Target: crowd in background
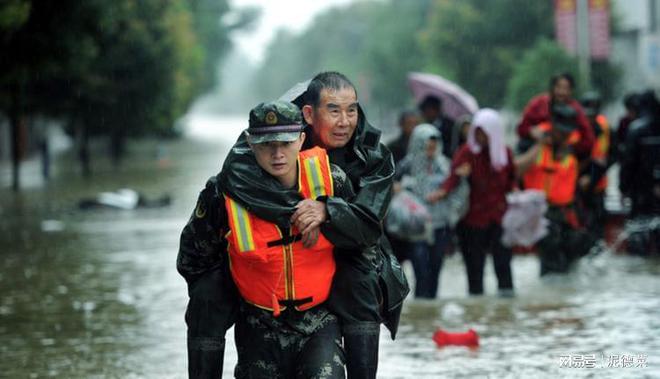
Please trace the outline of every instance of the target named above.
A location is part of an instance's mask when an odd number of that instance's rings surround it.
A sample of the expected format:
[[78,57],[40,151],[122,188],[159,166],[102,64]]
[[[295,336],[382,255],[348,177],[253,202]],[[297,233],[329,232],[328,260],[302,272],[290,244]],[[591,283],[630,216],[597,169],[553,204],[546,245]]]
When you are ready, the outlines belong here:
[[[396,163],[395,193],[386,224],[386,230],[398,259],[411,261],[415,277],[415,297],[434,298],[438,295],[439,277],[444,257],[458,248],[464,260],[470,296],[484,294],[483,276],[487,255],[491,254],[500,296],[513,296],[514,288],[511,269],[512,249],[521,248],[538,253],[541,276],[567,273],[578,259],[599,249],[597,242],[605,238],[605,226],[611,219],[605,204],[609,168],[616,163],[620,165],[618,187],[622,195],[618,213],[625,213],[630,231],[626,246],[627,253],[646,256],[659,254],[660,238],[656,217],[660,214],[660,103],[653,91],[627,94],[624,99],[626,111],[614,131],[602,111],[599,93],[589,91],[575,98],[575,81],[569,72],[550,77],[548,91],[529,100],[516,127],[517,139],[515,149],[505,144],[505,125],[499,113],[492,109],[482,109],[454,120],[443,114],[442,99],[431,94],[422,99],[415,110],[401,111],[399,119],[400,135],[388,144]],[[508,209],[507,195],[521,190],[543,194],[543,231],[530,246],[507,246],[502,242],[503,220]],[[527,222],[540,225],[539,219]]]

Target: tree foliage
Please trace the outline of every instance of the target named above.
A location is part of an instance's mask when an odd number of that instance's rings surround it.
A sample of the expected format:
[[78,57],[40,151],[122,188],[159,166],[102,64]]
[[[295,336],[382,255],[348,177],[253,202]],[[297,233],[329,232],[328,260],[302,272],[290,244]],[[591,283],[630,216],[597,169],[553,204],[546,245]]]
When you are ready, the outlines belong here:
[[264,100],[278,96],[295,83],[309,78],[319,71],[338,70],[352,78],[360,91],[360,102],[390,106],[398,106],[409,97],[405,83],[405,76],[408,71],[418,69],[423,66],[423,55],[417,40],[418,31],[423,24],[430,1],[410,2],[385,1],[379,2],[357,2],[343,7],[330,9],[313,20],[308,29],[297,35],[283,30],[278,33],[266,54],[265,63],[256,76],[254,90],[261,94]]
[[[550,75],[560,71],[565,65],[551,69],[550,62],[562,63],[566,55],[558,46],[548,51],[550,41],[554,37],[552,1],[530,2],[526,0],[438,0],[402,1],[385,0],[381,1],[359,1],[340,8],[333,8],[320,15],[301,33],[280,32],[273,41],[255,83],[255,89],[266,99],[279,95],[291,85],[324,70],[339,70],[350,76],[360,88],[360,101],[390,108],[405,106],[411,97],[406,84],[406,74],[410,71],[422,71],[438,74],[454,81],[476,97],[481,106],[500,107],[507,105],[506,101],[521,96],[528,96],[532,88],[545,90]],[[605,94],[612,93],[612,87],[617,81],[618,71],[607,63],[593,63],[593,82],[595,87]],[[537,75],[527,74],[523,63],[538,55],[549,56],[549,61],[538,61]],[[511,78],[521,74],[526,78]],[[515,88],[516,94],[508,93]]]
[[436,62],[440,69],[438,73],[451,78],[477,97],[480,105],[495,107],[502,106],[505,97],[507,80],[511,75],[513,67],[521,58],[525,50],[531,47],[538,37],[550,37],[552,33],[552,5],[551,1],[534,2],[533,6],[526,0],[497,0],[487,1],[469,0],[458,2],[446,0],[439,0],[434,2],[429,21],[423,33],[422,42],[432,61]]
[[117,154],[121,153],[121,145],[126,136],[146,134],[171,134],[176,119],[182,115],[196,96],[212,86],[216,81],[215,68],[229,46],[228,34],[231,29],[243,26],[254,18],[254,12],[239,13],[238,21],[229,26],[220,21],[230,9],[226,0],[57,0],[7,0],[0,5],[0,112],[9,116],[14,132],[24,115],[44,114],[71,120],[71,131],[85,136],[94,135],[110,136]]
[[23,88],[25,111],[62,115],[93,115],[96,119],[90,127],[102,135],[106,130],[119,129],[129,133],[162,133],[171,129],[174,119],[182,114],[195,96],[215,83],[215,67],[229,46],[228,34],[230,29],[244,25],[246,17],[242,17],[240,25],[225,26],[220,19],[230,11],[226,1],[210,0],[116,0],[111,2],[99,0],[62,0],[55,2],[43,0],[9,0],[0,7],[0,39],[3,55],[0,65],[0,86],[4,101],[1,110],[7,112],[11,86]]
[[548,90],[549,82],[549,78],[553,75],[564,72],[577,72],[577,60],[569,55],[556,43],[547,39],[540,39],[534,46],[534,47],[525,53],[520,61],[514,67],[512,76],[508,83],[508,104],[516,109],[523,109],[530,98],[537,94]]

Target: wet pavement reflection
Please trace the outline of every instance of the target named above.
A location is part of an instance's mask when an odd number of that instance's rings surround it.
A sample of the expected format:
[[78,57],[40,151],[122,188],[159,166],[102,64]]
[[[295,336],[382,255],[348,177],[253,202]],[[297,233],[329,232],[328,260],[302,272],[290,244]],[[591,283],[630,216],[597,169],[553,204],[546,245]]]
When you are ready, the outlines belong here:
[[[0,191],[0,377],[116,378],[177,378],[186,376],[185,325],[183,319],[187,298],[186,285],[175,269],[179,234],[195,204],[196,196],[208,177],[216,173],[227,150],[240,132],[242,119],[199,117],[191,120],[194,135],[181,141],[139,142],[129,147],[133,153],[122,168],[115,169],[101,160],[91,181],[79,177],[73,155],[59,156],[54,179],[49,185],[29,188],[16,195],[6,188]],[[494,275],[487,265],[486,296],[468,299],[462,262],[457,254],[447,259],[441,275],[440,298],[434,301],[406,301],[399,338],[394,342],[382,333],[379,378],[494,377],[660,377],[660,262],[604,253],[582,261],[572,275],[539,280],[537,259],[533,256],[516,256],[513,263],[516,298],[497,298]],[[85,211],[77,208],[78,200],[123,187],[131,187],[149,196],[172,195],[172,205],[158,209]],[[473,350],[462,347],[437,348],[431,338],[437,327],[452,331],[476,330],[480,336],[480,348]],[[596,356],[596,368],[562,367],[562,356]],[[645,367],[608,367],[613,355],[630,355],[638,365],[645,356]],[[229,341],[224,376],[231,377],[236,354]]]

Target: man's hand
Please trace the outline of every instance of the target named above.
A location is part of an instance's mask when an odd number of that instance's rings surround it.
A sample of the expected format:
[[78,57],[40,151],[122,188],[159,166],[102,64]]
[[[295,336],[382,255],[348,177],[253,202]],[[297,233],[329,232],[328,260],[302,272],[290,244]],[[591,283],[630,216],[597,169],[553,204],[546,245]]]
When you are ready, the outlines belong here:
[[579,178],[578,183],[579,188],[584,192],[586,192],[589,187],[591,183],[591,179],[589,175],[584,175]]
[[310,232],[302,234],[302,238],[301,240],[305,248],[311,248],[317,243],[319,236],[320,229],[317,227],[318,228],[313,228]]
[[430,193],[426,196],[426,200],[430,203],[434,203],[446,197],[447,193],[443,188],[434,191]]
[[311,233],[313,229],[318,228],[327,218],[327,213],[325,204],[319,201],[308,199],[300,201],[296,206],[296,210],[291,218],[291,222],[305,237],[305,234]]
[[540,125],[534,125],[530,130],[530,135],[533,140],[538,141],[542,141],[543,137],[546,135],[545,131],[541,129]]
[[459,166],[455,169],[455,174],[460,177],[464,177],[462,178],[468,177],[471,173],[471,166],[467,161]]

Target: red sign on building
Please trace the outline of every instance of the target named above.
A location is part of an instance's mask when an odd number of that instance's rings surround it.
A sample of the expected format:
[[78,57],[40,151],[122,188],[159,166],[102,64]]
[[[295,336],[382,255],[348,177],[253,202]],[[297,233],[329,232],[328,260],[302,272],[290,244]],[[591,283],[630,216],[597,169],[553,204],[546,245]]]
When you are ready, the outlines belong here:
[[[610,48],[609,26],[610,10],[610,5],[608,0],[588,0],[588,12],[590,55],[593,59],[598,60],[608,59]],[[555,16],[555,33],[558,43],[568,52],[572,54],[577,54],[577,25],[578,21],[577,8],[577,0],[554,0]]]
[[572,54],[576,54],[577,50],[577,17],[576,0],[554,0],[555,16],[555,31],[556,39],[561,46],[567,51]]
[[608,58],[610,50],[609,15],[609,0],[589,0],[589,24],[590,46],[591,58],[598,60],[604,60]]

